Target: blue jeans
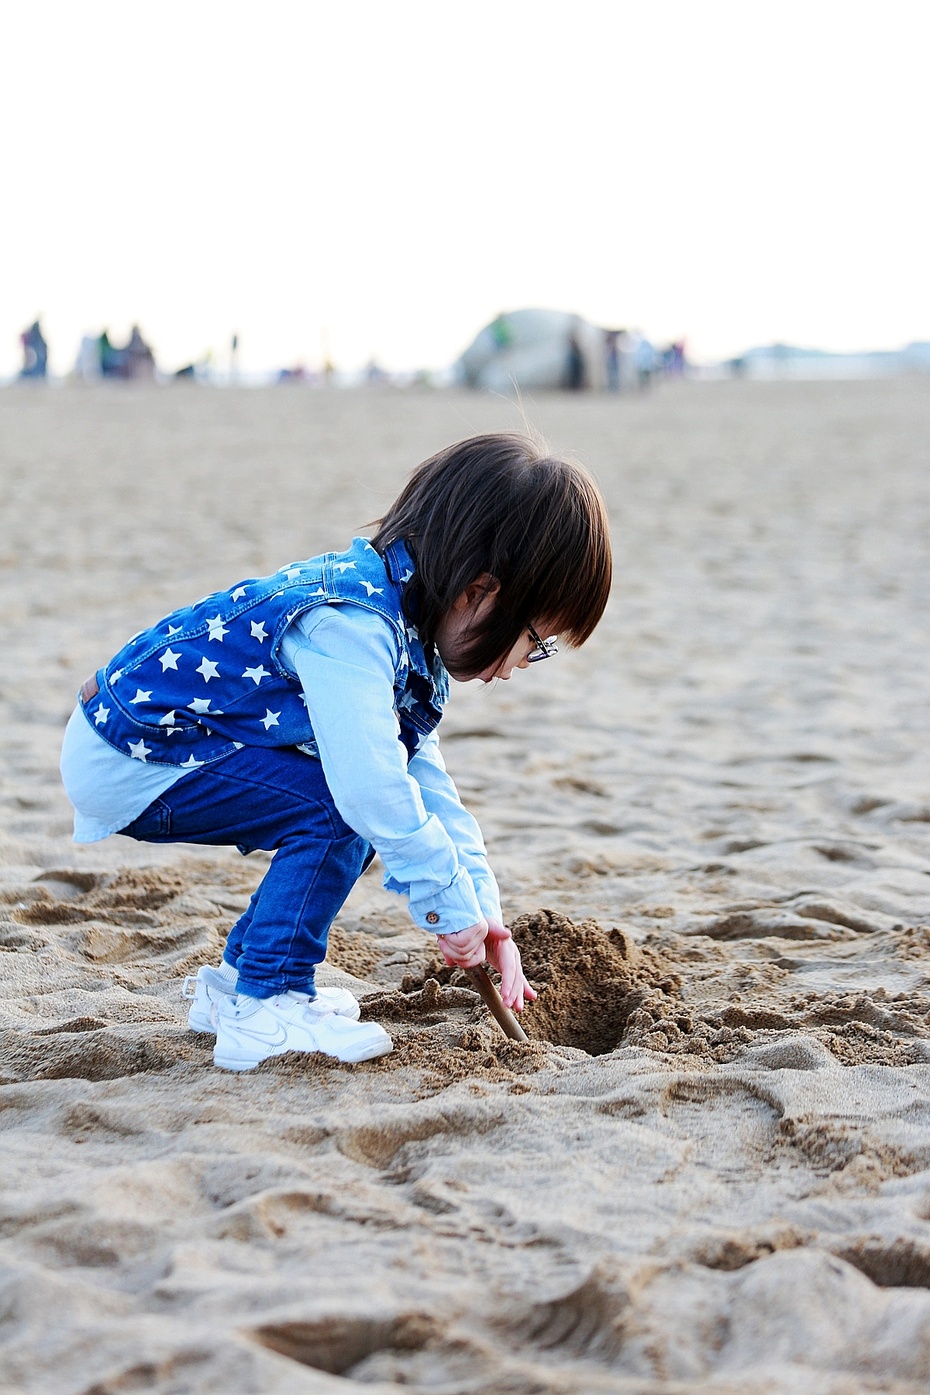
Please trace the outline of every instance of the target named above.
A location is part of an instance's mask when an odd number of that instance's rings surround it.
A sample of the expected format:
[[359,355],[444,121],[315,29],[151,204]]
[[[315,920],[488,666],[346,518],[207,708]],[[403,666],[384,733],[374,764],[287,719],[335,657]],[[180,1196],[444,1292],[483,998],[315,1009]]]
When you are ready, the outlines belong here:
[[335,806],[319,762],[293,748],[244,748],[179,780],[120,833],[144,842],[236,845],[243,854],[259,849],[277,851],[249,906],[229,934],[223,958],[238,971],[238,991],[261,999],[293,989],[314,995],[314,969],[325,957],[329,928],[352,887],[373,856],[371,846],[345,823]]

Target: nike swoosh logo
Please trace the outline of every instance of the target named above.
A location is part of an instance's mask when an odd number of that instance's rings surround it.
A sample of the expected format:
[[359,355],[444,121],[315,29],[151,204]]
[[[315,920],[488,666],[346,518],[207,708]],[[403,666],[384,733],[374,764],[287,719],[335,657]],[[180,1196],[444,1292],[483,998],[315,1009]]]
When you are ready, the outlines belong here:
[[278,1023],[273,1036],[267,1033],[252,1031],[245,1027],[237,1024],[238,1034],[263,1044],[273,1046],[282,1045],[287,1039],[288,1033],[286,1028]]

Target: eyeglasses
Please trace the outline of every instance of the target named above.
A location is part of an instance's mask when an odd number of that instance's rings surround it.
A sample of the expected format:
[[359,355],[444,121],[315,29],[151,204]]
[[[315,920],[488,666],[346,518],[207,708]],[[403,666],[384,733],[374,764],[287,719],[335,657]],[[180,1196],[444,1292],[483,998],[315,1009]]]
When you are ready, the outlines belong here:
[[526,628],[536,647],[526,656],[527,663],[535,663],[559,654],[556,636],[546,639],[542,639],[531,624],[527,624]]

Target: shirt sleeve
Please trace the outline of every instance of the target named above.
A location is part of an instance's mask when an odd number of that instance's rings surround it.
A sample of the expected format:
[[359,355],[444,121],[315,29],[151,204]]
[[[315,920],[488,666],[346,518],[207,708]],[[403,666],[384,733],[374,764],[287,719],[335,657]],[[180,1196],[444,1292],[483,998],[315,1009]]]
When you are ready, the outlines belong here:
[[445,766],[440,749],[438,732],[433,731],[411,760],[408,769],[418,783],[425,810],[437,816],[456,846],[459,858],[470,874],[484,918],[502,922],[499,886],[487,860],[487,854],[481,830],[475,818],[463,805],[455,785]]
[[456,843],[437,814],[426,809],[419,783],[408,773],[407,752],[400,739],[394,692],[395,667],[400,657],[397,640],[390,626],[373,612],[350,603],[318,607],[289,628],[282,644],[281,658],[294,670],[301,684],[323,770],[337,810],[348,825],[376,848],[386,869],[385,887],[408,896],[411,915],[421,928],[443,935],[471,927],[481,918],[480,905],[468,867],[459,856]]

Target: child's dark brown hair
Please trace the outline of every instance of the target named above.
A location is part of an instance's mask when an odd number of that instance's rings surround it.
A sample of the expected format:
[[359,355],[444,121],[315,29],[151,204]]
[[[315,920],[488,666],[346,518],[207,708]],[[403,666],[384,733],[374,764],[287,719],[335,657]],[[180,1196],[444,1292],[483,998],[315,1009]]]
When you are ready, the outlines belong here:
[[422,463],[379,524],[372,545],[381,553],[394,541],[405,540],[416,560],[416,571],[405,592],[404,607],[426,644],[434,643],[437,624],[465,588],[486,574],[499,583],[497,602],[484,622],[472,630],[462,663],[475,674],[501,661],[512,650],[529,624],[540,622],[575,647],[587,640],[602,616],[610,590],[612,563],[607,510],[593,479],[581,465],[551,456],[543,444],[517,432],[478,435],[453,445]]

